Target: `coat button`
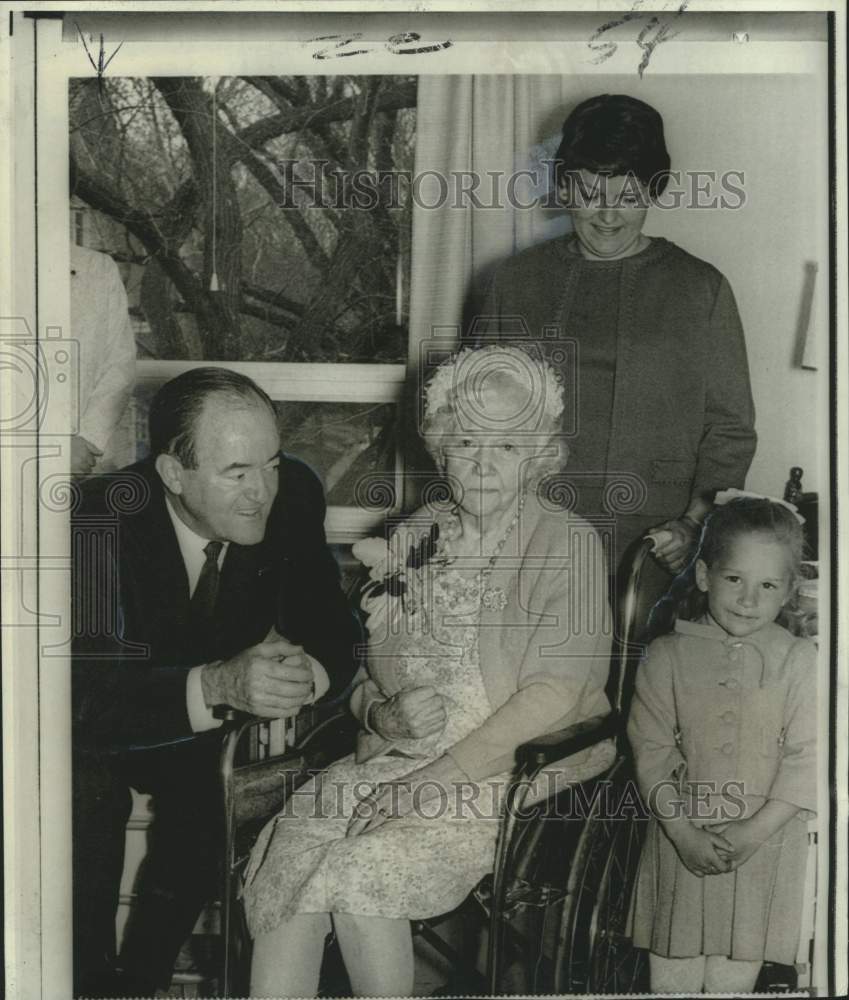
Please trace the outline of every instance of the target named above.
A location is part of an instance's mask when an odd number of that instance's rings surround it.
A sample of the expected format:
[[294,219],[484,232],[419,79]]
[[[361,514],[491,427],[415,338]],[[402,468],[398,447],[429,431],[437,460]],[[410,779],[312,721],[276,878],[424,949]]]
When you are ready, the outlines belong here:
[[724,755],[729,756],[734,752],[734,744],[730,742],[727,742],[722,745],[721,750]]
[[730,724],[734,722],[736,717],[733,711],[726,711],[721,717],[722,721],[727,724]]
[[733,663],[737,663],[739,660],[739,653],[736,649],[729,652],[729,660]]
[[725,687],[730,690],[735,690],[739,687],[739,683],[735,678],[731,677],[731,678],[724,679],[719,681],[718,684]]

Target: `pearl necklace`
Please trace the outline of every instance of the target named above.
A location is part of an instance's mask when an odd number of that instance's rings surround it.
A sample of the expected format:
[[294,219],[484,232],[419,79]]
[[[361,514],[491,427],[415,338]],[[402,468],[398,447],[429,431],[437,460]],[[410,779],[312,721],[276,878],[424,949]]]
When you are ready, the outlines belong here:
[[[516,511],[501,538],[490,556],[487,564],[481,572],[480,576],[481,606],[489,610],[503,611],[507,604],[507,598],[503,588],[488,586],[495,564],[516,526],[521,515],[528,490],[524,490],[520,496]],[[439,547],[442,551],[442,564],[446,566],[450,565],[457,559],[457,555],[451,553],[451,541],[457,536],[456,529],[449,533],[440,531]],[[454,517],[458,519],[455,512]]]

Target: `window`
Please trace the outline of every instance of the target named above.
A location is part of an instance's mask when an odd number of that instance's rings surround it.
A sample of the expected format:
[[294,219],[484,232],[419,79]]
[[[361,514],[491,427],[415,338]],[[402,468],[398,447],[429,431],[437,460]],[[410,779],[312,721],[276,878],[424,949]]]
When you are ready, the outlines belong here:
[[137,335],[139,380],[131,407],[121,426],[116,462],[132,461],[146,453],[146,410],[156,386],[191,363],[221,363],[252,375],[278,404],[283,446],[316,467],[325,485],[329,502],[328,532],[335,541],[349,541],[369,530],[399,500],[398,415],[407,351],[411,218],[410,188],[416,129],[416,78],[411,76],[318,77],[126,78],[70,81],[71,174],[76,238],[120,261]]

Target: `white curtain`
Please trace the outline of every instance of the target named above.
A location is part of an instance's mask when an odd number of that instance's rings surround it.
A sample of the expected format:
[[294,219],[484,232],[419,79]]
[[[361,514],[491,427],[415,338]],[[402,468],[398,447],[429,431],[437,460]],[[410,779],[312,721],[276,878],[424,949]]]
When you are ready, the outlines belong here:
[[[565,231],[569,224],[563,212],[538,206],[521,209],[515,205],[532,205],[548,186],[540,160],[552,156],[559,142],[562,121],[577,100],[570,79],[561,75],[479,76],[425,76],[419,77],[415,173],[419,179],[417,202],[413,209],[411,314],[410,319],[410,368],[416,373],[423,345],[433,337],[455,342],[470,304],[481,299],[491,267],[522,248]],[[459,195],[462,174],[481,176],[477,206],[469,196]],[[538,184],[521,172],[530,169],[536,173]]]

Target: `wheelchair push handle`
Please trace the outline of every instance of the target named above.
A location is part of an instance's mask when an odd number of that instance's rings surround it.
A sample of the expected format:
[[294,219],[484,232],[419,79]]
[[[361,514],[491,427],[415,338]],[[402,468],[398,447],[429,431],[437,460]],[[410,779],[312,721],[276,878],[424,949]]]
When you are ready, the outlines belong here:
[[631,633],[634,625],[633,618],[638,587],[642,570],[648,556],[654,552],[657,546],[671,536],[671,532],[663,530],[653,534],[647,534],[634,543],[627,554],[628,560],[624,591],[624,600],[620,610],[620,619],[618,623],[618,631],[620,635]]
[[648,544],[647,552],[652,552],[658,546],[663,544],[672,538],[672,532],[665,529],[647,533],[642,540]]

